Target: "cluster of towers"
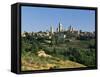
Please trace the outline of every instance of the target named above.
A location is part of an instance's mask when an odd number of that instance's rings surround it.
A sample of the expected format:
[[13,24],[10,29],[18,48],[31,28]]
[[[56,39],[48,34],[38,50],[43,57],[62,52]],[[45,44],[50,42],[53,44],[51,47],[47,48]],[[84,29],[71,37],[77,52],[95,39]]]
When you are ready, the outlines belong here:
[[[62,32],[63,30],[63,25],[59,22],[58,28],[55,30],[58,32]],[[50,28],[50,32],[53,33],[54,32],[54,28],[51,26]]]
[[[58,29],[57,27],[56,32],[61,32],[65,31],[62,24],[59,22]],[[74,31],[73,27],[71,26],[69,26],[68,29],[68,31]],[[53,33],[54,31],[54,29],[51,25],[50,30],[50,32]]]

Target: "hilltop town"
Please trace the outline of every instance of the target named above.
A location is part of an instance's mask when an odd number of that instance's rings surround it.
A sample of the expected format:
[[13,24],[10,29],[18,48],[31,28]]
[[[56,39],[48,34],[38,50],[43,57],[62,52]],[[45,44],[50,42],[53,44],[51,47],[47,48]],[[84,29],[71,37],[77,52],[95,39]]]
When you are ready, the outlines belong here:
[[22,32],[21,36],[24,37],[26,37],[28,35],[32,36],[37,39],[42,38],[44,38],[46,43],[47,41],[49,44],[50,40],[48,39],[51,39],[55,37],[57,39],[55,40],[62,41],[60,40],[67,41],[71,41],[77,39],[81,39],[86,40],[87,39],[91,39],[95,38],[95,32],[88,32],[80,30],[76,30],[71,26],[70,26],[66,29],[65,30],[63,26],[59,21],[58,27],[55,32],[53,26],[50,26],[50,29],[44,32],[43,31],[35,32]]
[[93,66],[92,67],[96,66],[95,59],[95,32],[88,32],[80,30],[76,30],[71,26],[69,26],[66,30],[63,25],[59,22],[58,26],[56,30],[51,26],[49,27],[51,28],[46,31],[32,32],[22,32],[21,37],[22,54],[20,55],[22,55],[21,59],[22,63],[22,67],[21,67],[23,71],[28,70],[36,70],[51,69],[68,68],[70,68],[89,67]]

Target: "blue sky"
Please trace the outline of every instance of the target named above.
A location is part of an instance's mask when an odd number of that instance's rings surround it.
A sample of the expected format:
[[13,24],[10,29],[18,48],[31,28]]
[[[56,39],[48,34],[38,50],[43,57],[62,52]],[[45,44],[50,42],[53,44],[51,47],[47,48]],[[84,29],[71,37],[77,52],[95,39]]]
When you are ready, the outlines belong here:
[[81,29],[83,31],[95,31],[95,11],[93,10],[87,10],[71,9],[67,9],[51,8],[35,7],[22,6],[21,9],[21,20],[22,24],[21,22],[22,28],[21,28],[23,33],[24,31],[31,32],[45,31],[50,29],[50,26],[54,26],[53,27],[55,31],[58,26],[58,23],[61,22],[61,23],[66,30],[71,24],[75,29],[79,30]]

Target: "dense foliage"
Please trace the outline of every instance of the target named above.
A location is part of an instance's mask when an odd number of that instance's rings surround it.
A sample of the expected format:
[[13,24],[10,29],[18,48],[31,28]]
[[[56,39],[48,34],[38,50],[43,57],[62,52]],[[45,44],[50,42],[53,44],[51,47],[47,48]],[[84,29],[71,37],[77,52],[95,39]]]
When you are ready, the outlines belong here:
[[[44,50],[47,54],[53,55],[52,56],[60,58],[62,60],[70,60],[76,62],[77,62],[84,65],[89,67],[94,66],[96,66],[96,62],[95,60],[96,56],[95,53],[96,55],[95,48],[95,40],[93,39],[86,39],[82,40],[84,39],[80,40],[82,39],[78,40],[80,39],[77,40],[77,39],[73,41],[67,41],[63,40],[63,42],[58,42],[57,38],[53,37],[52,39],[40,38],[36,38],[33,36],[29,36],[31,35],[26,34],[26,37],[22,37],[22,56],[24,56],[24,54],[28,52],[36,54],[36,51],[37,53],[40,49]],[[51,41],[50,43],[46,42],[45,43],[46,39],[47,41]],[[35,57],[34,55],[33,57]]]

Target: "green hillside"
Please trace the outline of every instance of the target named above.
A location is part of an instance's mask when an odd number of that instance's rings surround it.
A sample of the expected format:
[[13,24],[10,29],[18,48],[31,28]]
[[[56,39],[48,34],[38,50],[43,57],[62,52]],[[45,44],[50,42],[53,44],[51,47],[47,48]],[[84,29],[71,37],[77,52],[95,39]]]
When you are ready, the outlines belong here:
[[[56,35],[52,36],[52,38],[50,39],[46,37],[41,37],[37,35],[38,33],[34,34],[36,35],[31,35],[27,33],[26,32],[26,37],[22,37],[21,40],[22,40],[21,43],[22,47],[21,54],[21,60],[22,64],[21,65],[21,69],[22,71],[29,70],[35,70],[52,69],[66,68],[70,68],[87,67],[95,67],[96,65],[96,52],[95,39],[93,38],[81,37],[80,36],[76,38],[77,37],[72,38],[72,37],[69,38],[70,35],[64,39],[60,39],[56,38]],[[44,33],[43,31],[42,35]],[[39,52],[40,51],[42,52]]]
[[[87,67],[85,65],[79,64],[79,63],[68,60],[61,60],[60,58],[54,57],[50,58],[46,57],[38,57],[37,55],[29,53],[27,53],[26,57],[24,53],[24,56],[22,58],[22,71],[29,70],[40,70],[53,69],[66,68],[74,68],[83,67]],[[33,55],[34,57],[35,58],[32,57]]]

